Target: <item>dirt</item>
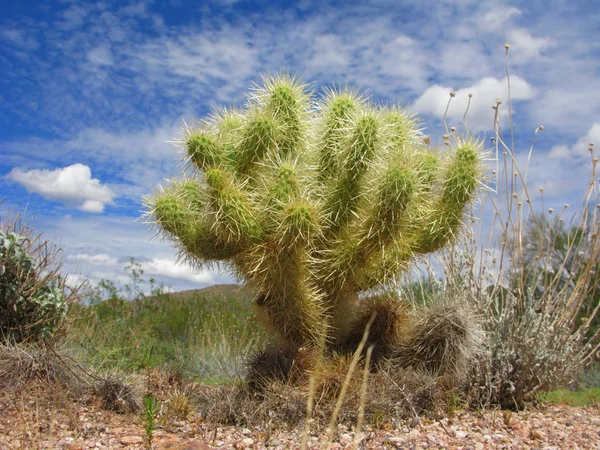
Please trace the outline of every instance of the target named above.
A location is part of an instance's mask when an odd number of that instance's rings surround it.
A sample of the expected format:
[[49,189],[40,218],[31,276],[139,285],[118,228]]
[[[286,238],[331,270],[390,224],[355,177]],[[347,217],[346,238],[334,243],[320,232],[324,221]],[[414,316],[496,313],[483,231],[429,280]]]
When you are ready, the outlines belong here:
[[[351,427],[339,425],[328,440],[325,430],[313,423],[308,433],[302,428],[291,429],[272,422],[256,428],[222,427],[206,423],[202,418],[192,414],[185,420],[162,419],[153,432],[152,449],[193,450],[222,449],[300,449],[304,437],[310,449],[348,449],[352,448],[377,449],[563,449],[600,449],[600,405],[584,407],[572,407],[564,405],[544,405],[537,408],[520,412],[490,411],[458,411],[451,417],[436,421],[424,419],[420,423],[397,427],[382,422],[376,427],[367,427],[357,435]],[[0,449],[149,449],[149,442],[140,416],[134,413],[124,414],[104,410],[93,400],[72,402],[60,391],[41,385],[36,389],[18,394],[4,392],[0,397]]]

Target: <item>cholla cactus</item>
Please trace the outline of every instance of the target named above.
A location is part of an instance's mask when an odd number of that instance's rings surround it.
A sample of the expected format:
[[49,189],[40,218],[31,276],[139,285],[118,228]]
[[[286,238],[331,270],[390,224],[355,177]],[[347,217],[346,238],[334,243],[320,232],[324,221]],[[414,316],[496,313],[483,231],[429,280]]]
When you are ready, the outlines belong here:
[[415,119],[399,108],[376,106],[352,90],[328,90],[316,101],[302,83],[288,75],[264,78],[264,86],[253,89],[243,110],[221,110],[194,128],[186,128],[182,140],[190,164],[181,180],[172,181],[146,201],[152,222],[180,248],[182,257],[198,266],[214,263],[226,263],[254,289],[260,314],[290,348],[310,347],[319,349],[346,338],[357,317],[359,294],[386,283],[406,269],[417,256],[439,250],[457,233],[466,206],[473,199],[482,171],[479,144],[458,138],[445,152],[435,151],[425,144]]

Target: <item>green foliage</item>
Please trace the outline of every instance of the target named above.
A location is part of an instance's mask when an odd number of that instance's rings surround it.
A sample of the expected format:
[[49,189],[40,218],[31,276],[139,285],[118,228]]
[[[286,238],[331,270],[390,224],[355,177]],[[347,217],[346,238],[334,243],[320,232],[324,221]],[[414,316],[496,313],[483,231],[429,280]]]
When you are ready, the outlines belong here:
[[47,243],[31,236],[31,230],[23,227],[19,230],[9,225],[0,230],[0,338],[16,342],[49,340],[60,327],[67,315],[70,300],[65,292],[64,280],[57,274],[57,268],[53,267],[56,250]]
[[[600,261],[589,260],[595,256],[584,249],[589,248],[588,244],[594,242],[596,238],[592,236],[593,228],[578,224],[568,228],[560,217],[551,218],[544,215],[539,215],[529,219],[523,239],[522,267],[514,272],[511,284],[517,289],[522,283],[529,287],[533,302],[543,302],[545,298],[557,297],[563,291],[573,292],[575,289],[579,289],[578,295],[585,298],[577,315],[576,325],[582,327],[587,338],[592,338],[600,328],[600,314],[595,313],[600,304]],[[581,284],[585,284],[585,289],[581,289]]]
[[148,448],[152,448],[152,446],[154,435],[154,431],[157,426],[157,421],[156,419],[159,412],[159,406],[155,396],[150,394],[148,394],[143,396],[143,410],[141,415],[142,417],[144,430],[146,433]]
[[[103,300],[95,294],[95,299],[88,304],[78,304],[70,312],[70,352],[97,370],[145,370],[151,365],[169,369],[176,368],[186,375],[203,378],[210,377],[240,377],[244,369],[244,360],[256,348],[264,343],[266,338],[255,320],[249,298],[227,291],[226,295],[211,291],[171,294],[165,293],[156,288],[153,296],[143,296],[135,300],[125,300],[130,288],[121,293],[113,284],[106,282],[100,283],[113,289],[107,291],[102,289]],[[138,284],[145,284],[146,280],[140,279]],[[152,349],[150,362],[148,349]]]
[[329,343],[345,341],[355,316],[362,314],[356,300],[371,289],[388,283],[408,268],[415,258],[440,249],[458,233],[466,207],[473,201],[482,172],[480,144],[454,135],[443,152],[426,144],[415,119],[397,107],[376,106],[352,90],[328,90],[318,100],[297,79],[284,75],[264,78],[264,84],[251,92],[244,110],[219,111],[195,128],[186,128],[181,144],[186,148],[191,170],[180,180],[174,180],[147,199],[148,216],[161,233],[179,246],[183,258],[197,266],[225,262],[254,290],[261,319],[280,337],[285,346],[323,348]]
[[541,397],[541,400],[548,403],[555,404],[566,404],[572,406],[587,406],[600,404],[600,388],[596,387],[597,388],[590,388],[580,391],[573,391],[566,389],[560,389],[552,391]]

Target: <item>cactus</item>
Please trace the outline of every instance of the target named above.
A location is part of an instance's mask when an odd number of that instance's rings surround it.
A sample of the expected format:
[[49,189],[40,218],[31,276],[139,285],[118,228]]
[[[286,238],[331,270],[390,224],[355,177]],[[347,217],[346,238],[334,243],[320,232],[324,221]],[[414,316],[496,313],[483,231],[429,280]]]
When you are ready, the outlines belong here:
[[426,144],[415,118],[399,108],[375,105],[352,89],[327,90],[318,99],[297,79],[286,74],[263,78],[264,84],[250,92],[244,110],[220,110],[194,127],[186,127],[181,140],[188,162],[183,178],[169,182],[146,200],[150,221],[179,247],[182,257],[197,266],[224,262],[255,291],[259,315],[282,340],[285,347],[324,349],[351,336],[353,324],[362,321],[359,295],[387,283],[407,268],[418,256],[433,252],[444,246],[458,231],[466,207],[474,198],[482,172],[480,143],[458,137],[441,152]]

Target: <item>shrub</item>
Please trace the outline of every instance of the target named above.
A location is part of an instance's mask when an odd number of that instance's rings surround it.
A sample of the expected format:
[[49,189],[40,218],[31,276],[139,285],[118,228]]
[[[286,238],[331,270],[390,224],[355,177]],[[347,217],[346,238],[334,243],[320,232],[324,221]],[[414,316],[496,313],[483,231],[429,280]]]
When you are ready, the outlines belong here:
[[32,229],[16,221],[3,221],[0,230],[0,334],[3,339],[17,342],[26,341],[46,341],[56,336],[67,315],[69,306],[78,296],[77,289],[70,289],[65,284],[65,278],[59,272],[61,265],[59,250],[39,235],[34,237]]
[[[445,253],[444,264],[447,285],[462,292],[479,313],[486,336],[485,347],[471,375],[469,399],[476,406],[499,405],[506,408],[522,408],[525,402],[535,400],[537,395],[575,380],[579,371],[592,360],[598,348],[597,316],[600,305],[597,292],[600,252],[599,213],[600,197],[596,170],[598,161],[590,145],[591,163],[590,180],[579,209],[569,216],[571,206],[565,205],[562,211],[544,210],[544,191],[540,188],[537,202],[527,181],[527,173],[534,149],[532,144],[525,168],[518,164],[514,145],[508,146],[500,131],[498,102],[496,106],[495,135],[492,139],[498,159],[495,190],[490,192],[491,215],[487,215],[484,209],[480,210],[472,232]],[[535,134],[544,129],[540,125]]]

